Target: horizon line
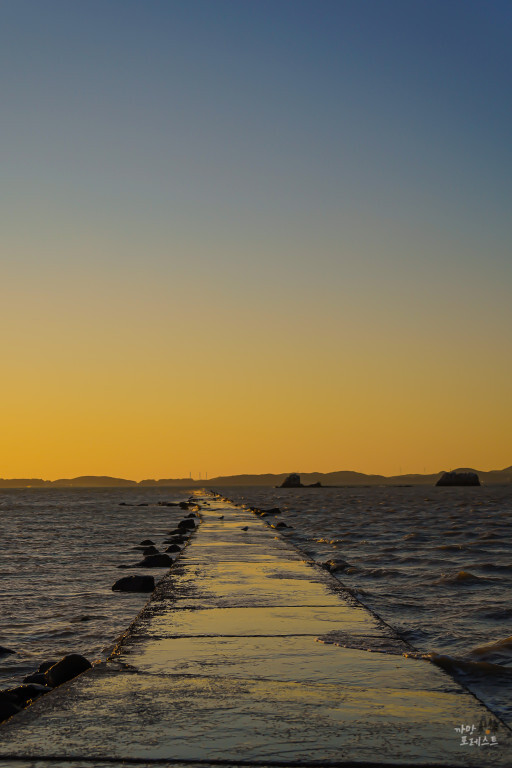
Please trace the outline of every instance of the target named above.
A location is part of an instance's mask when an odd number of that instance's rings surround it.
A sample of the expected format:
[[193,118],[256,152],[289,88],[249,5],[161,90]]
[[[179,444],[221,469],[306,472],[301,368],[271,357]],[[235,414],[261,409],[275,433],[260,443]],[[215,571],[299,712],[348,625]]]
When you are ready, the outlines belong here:
[[[23,487],[31,487],[33,483],[48,485],[53,485],[63,483],[75,483],[86,480],[90,482],[99,481],[114,481],[132,486],[138,486],[148,484],[162,484],[169,483],[186,485],[190,483],[197,484],[211,484],[225,479],[246,478],[282,478],[288,476],[291,472],[271,472],[255,473],[246,472],[242,473],[217,475],[210,478],[178,477],[154,478],[144,478],[140,480],[135,480],[109,475],[78,475],[74,477],[59,477],[54,480],[49,480],[37,477],[0,478],[0,486],[5,483],[23,483]],[[387,480],[402,478],[430,478],[442,475],[445,472],[468,470],[483,474],[505,473],[512,470],[512,465],[501,469],[485,470],[480,470],[469,467],[458,467],[447,470],[440,470],[436,472],[415,472],[387,475],[379,473],[367,473],[354,470],[335,470],[327,472],[312,471],[295,473],[303,476],[322,476],[326,477],[334,475],[352,475],[364,478],[380,478]]]

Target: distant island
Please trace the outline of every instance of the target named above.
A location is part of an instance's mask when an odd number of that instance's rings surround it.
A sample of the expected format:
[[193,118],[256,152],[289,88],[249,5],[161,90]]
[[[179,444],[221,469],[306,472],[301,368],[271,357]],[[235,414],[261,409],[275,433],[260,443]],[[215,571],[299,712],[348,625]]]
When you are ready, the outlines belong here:
[[451,471],[442,475],[440,479],[436,482],[436,486],[454,487],[455,486],[477,486],[481,485],[480,480],[477,473],[473,472],[455,472]]
[[[194,480],[189,478],[147,479],[139,482],[125,479],[106,476],[82,476],[74,478],[51,481],[35,478],[0,479],[0,488],[41,488],[45,487],[62,488],[100,488],[114,487],[118,488],[171,487],[191,488],[198,487],[263,486],[273,487],[280,486],[291,473],[279,474],[252,474],[220,476],[204,480]],[[412,474],[387,476],[347,471],[342,471],[327,473],[300,473],[301,481],[304,485],[314,486],[319,484],[323,487],[356,486],[434,486],[443,475],[448,474],[444,470],[434,474]],[[450,471],[456,473],[476,473],[484,485],[506,485],[512,483],[512,466],[504,469],[485,472],[469,468],[460,468]]]

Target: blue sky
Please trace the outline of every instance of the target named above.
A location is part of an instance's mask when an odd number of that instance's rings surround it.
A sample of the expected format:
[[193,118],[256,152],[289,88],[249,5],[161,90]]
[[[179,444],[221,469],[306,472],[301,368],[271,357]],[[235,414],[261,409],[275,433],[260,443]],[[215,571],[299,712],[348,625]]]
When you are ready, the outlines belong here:
[[434,2],[162,2],[40,3],[19,1],[3,3],[2,40],[3,162],[13,205],[23,207],[16,198],[37,197],[27,214],[56,215],[64,209],[71,219],[89,217],[100,226],[139,228],[142,212],[158,231],[171,225],[224,231],[226,216],[232,217],[229,236],[254,234],[260,227],[302,231],[306,221],[336,233],[336,220],[349,229],[353,216],[366,218],[376,230],[389,220],[432,236],[458,232],[476,246],[485,247],[490,229],[497,248],[492,260],[504,267],[500,244],[507,248],[511,117],[508,93],[511,59],[508,35],[512,11],[508,3]]

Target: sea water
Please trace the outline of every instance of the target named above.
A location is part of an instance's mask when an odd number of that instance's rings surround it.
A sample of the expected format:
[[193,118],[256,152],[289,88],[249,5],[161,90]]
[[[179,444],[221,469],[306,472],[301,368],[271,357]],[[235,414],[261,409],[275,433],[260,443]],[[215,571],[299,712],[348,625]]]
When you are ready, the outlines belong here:
[[[264,508],[280,507],[280,518],[288,525],[280,534],[318,563],[334,559],[346,561],[347,566],[334,575],[363,603],[389,623],[411,645],[411,651],[443,665],[508,723],[512,719],[512,487],[441,488],[415,487],[284,489],[253,487],[216,489],[235,502]],[[162,552],[167,534],[184,515],[181,509],[160,504],[188,499],[189,491],[169,488],[86,489],[45,489],[8,489],[0,492],[1,549],[0,570],[0,644],[16,652],[0,656],[0,689],[17,684],[43,661],[58,659],[68,653],[81,653],[92,661],[105,657],[148,599],[148,595],[112,592],[112,583],[133,571],[118,568],[141,560],[140,552],[132,548],[148,537]],[[167,569],[142,570],[161,579]]]
[[376,612],[412,646],[412,651],[443,666],[508,723],[512,723],[512,488],[508,486],[457,488],[420,487],[355,487],[306,489],[230,488],[218,489],[227,497],[238,503],[264,508],[280,507],[279,519],[289,525],[279,532],[315,561],[342,560],[348,565],[333,575],[362,602]]
[[152,574],[158,581],[168,569],[122,570],[119,566],[132,565],[142,560],[141,551],[132,548],[149,538],[160,551],[165,551],[167,535],[186,514],[178,507],[161,506],[159,502],[179,502],[188,498],[189,492],[170,488],[124,489],[44,489],[13,489],[0,491],[0,645],[14,651],[11,655],[0,654],[0,689],[21,683],[24,676],[32,672],[44,661],[57,660],[67,653],[81,653],[91,661],[105,658],[119,635],[123,633],[148,600],[148,594],[113,592],[111,587],[119,578],[135,573]]

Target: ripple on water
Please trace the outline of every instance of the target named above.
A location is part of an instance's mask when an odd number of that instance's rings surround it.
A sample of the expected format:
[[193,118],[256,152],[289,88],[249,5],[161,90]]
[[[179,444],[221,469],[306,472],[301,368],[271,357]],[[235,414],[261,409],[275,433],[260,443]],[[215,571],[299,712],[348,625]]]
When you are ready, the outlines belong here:
[[483,585],[493,580],[486,577],[476,575],[470,572],[463,570],[456,573],[442,574],[440,578],[434,581],[433,584],[440,585],[450,585],[454,584],[461,585]]

